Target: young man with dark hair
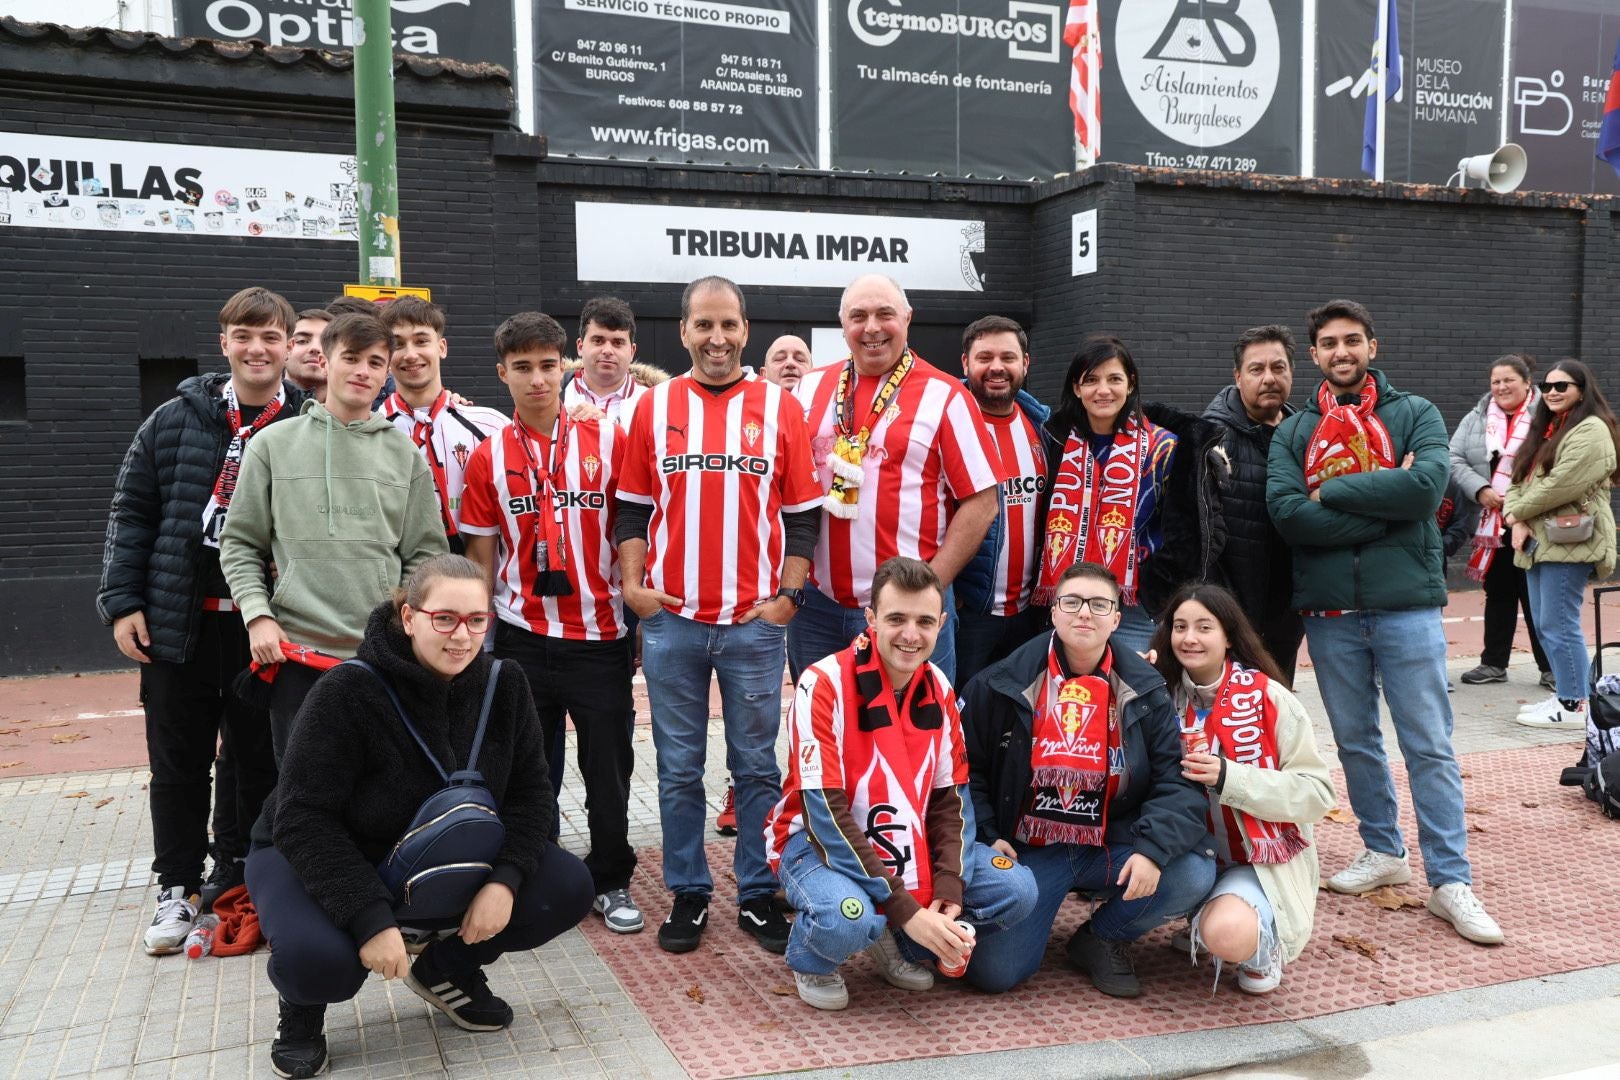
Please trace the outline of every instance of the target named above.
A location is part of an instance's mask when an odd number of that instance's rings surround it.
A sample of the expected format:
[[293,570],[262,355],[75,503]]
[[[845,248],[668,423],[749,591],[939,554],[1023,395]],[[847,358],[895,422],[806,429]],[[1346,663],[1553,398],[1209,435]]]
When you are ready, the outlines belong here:
[[442,384],[442,365],[448,351],[445,315],[439,306],[416,297],[402,297],[382,306],[379,315],[394,337],[390,366],[396,389],[381,405],[381,414],[421,450],[433,477],[449,549],[460,554],[465,548],[459,533],[459,520],[465,468],[475,448],[508,425],[508,419],[495,409],[465,404]]
[[292,336],[286,370],[288,380],[318,400],[323,400],[326,388],[326,365],[324,355],[321,351],[320,336],[333,317],[325,308],[311,308],[298,312]]
[[958,574],[955,587],[958,620],[956,685],[964,686],[984,667],[1002,658],[1047,626],[1046,609],[1032,602],[1043,536],[1037,510],[1047,483],[1048,452],[1044,425],[1051,411],[1023,389],[1030,366],[1026,331],[1013,319],[992,315],[974,321],[963,333],[962,359],[963,383],[977,403],[989,433],[1002,476],[998,512],[978,550]]
[[562,773],[565,718],[573,718],[592,849],[584,860],[593,877],[596,910],[614,933],[635,933],[645,924],[628,888],[637,859],[627,839],[629,787],[634,760],[631,644],[623,619],[617,555],[612,543],[615,498],[624,451],[623,430],[607,419],[573,419],[561,408],[563,329],[553,318],[537,312],[523,312],[505,320],[494,334],[499,374],[515,405],[511,424],[474,450],[467,466],[461,522],[469,557],[490,575],[498,618],[494,639],[495,656],[514,659],[525,671],[543,730],[554,788]]
[[1221,499],[1228,536],[1219,561],[1227,581],[1289,683],[1293,680],[1299,646],[1304,633],[1301,617],[1292,604],[1292,552],[1273,524],[1266,506],[1267,461],[1273,437],[1281,422],[1296,412],[1290,401],[1296,343],[1289,327],[1274,324],[1252,327],[1240,334],[1233,347],[1233,383],[1219,392],[1205,409],[1204,418],[1223,428],[1221,444],[1231,466],[1231,482]]
[[[280,664],[299,645],[344,658],[353,656],[372,610],[426,558],[447,550],[431,476],[419,452],[384,419],[371,413],[371,404],[386,375],[392,337],[387,327],[371,313],[336,316],[321,336],[329,373],[327,401],[305,403],[299,416],[253,440],[247,448],[221,547],[221,565],[247,629],[252,658],[262,665]],[[296,712],[320,671],[301,662],[277,669],[270,706],[275,754],[279,762]],[[273,597],[266,576],[266,567],[273,563],[278,573]]]
[[1267,507],[1284,540],[1293,546],[1293,605],[1304,613],[1305,631],[1365,850],[1326,884],[1332,891],[1357,894],[1411,880],[1392,776],[1385,756],[1376,691],[1380,679],[1405,764],[1431,893],[1427,907],[1468,940],[1487,945],[1503,942],[1503,932],[1472,892],[1463,789],[1451,737],[1453,716],[1447,693],[1446,644],[1441,615],[1448,598],[1437,516],[1450,474],[1449,439],[1438,408],[1421,397],[1399,391],[1371,364],[1379,350],[1369,311],[1359,303],[1337,299],[1308,314],[1311,355],[1325,377],[1302,410],[1279,425],[1268,455]]
[[928,661],[944,621],[943,586],[926,562],[895,557],[874,572],[867,631],[846,648],[812,665],[799,680],[790,716],[789,773],[783,796],[766,822],[770,858],[797,910],[786,955],[800,998],[817,1009],[840,1010],[849,1002],[839,965],[863,949],[871,954],[886,982],[918,992],[933,987],[935,963],[961,971],[976,939],[958,920],[984,936],[1023,920],[1034,907],[1037,887],[1029,871],[974,840],[962,727],[951,683]]
[[575,345],[582,367],[565,384],[563,407],[572,409],[583,403],[601,409],[609,421],[623,425],[628,423],[628,411],[645,389],[633,374],[632,367],[637,350],[635,318],[631,306],[617,297],[596,297],[586,301],[579,318],[579,334]]
[[334,317],[344,314],[367,314],[375,316],[380,314],[381,307],[386,306],[360,297],[343,294],[335,297],[326,305],[326,310]]
[[[232,693],[232,680],[249,662],[248,638],[219,563],[219,535],[233,501],[245,448],[267,427],[295,416],[305,396],[282,379],[294,314],[285,298],[255,286],[235,293],[220,312],[220,344],[229,372],[191,377],[180,384],[178,396],[157,408],[139,428],[119,472],[108,520],[98,607],[123,655],[140,664],[141,699],[146,719],[157,908],[142,944],[150,955],[178,952],[195,919],[199,889],[203,908],[241,880],[250,826],[276,779],[267,716]],[[209,847],[210,768],[220,741],[213,821],[212,870],[205,884],[202,869]]]

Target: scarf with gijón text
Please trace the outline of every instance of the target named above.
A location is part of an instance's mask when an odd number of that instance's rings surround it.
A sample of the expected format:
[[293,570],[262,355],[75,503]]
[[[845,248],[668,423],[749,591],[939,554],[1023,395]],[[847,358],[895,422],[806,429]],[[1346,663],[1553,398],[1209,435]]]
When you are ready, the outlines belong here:
[[[1510,419],[1494,399],[1488,404],[1485,421],[1485,438],[1488,457],[1495,456],[1490,488],[1504,498],[1511,483],[1511,475],[1517,452],[1530,431],[1530,400],[1528,396]],[[1474,548],[1468,564],[1467,573],[1472,580],[1483,581],[1501,544],[1504,525],[1500,507],[1483,507],[1474,537]]]
[[1121,585],[1121,605],[1130,606],[1137,603],[1138,575],[1137,512],[1142,476],[1151,449],[1151,425],[1141,418],[1130,418],[1116,434],[1108,456],[1099,464],[1086,435],[1071,429],[1053,484],[1046,520],[1040,575],[1034,598],[1037,604],[1050,605],[1062,573],[1081,559],[1104,565]]
[[1316,401],[1323,416],[1313,433],[1305,454],[1305,478],[1308,490],[1315,491],[1327,480],[1341,475],[1369,472],[1394,467],[1395,455],[1388,429],[1376,413],[1378,390],[1376,380],[1368,377],[1359,395],[1359,401],[1340,405],[1325,380],[1319,388]]
[[[1205,725],[1212,752],[1229,760],[1263,769],[1280,769],[1276,735],[1277,712],[1269,694],[1269,679],[1263,672],[1249,669],[1229,659]],[[1209,807],[1207,821],[1229,864],[1283,864],[1309,846],[1294,823],[1272,823],[1222,804],[1218,791],[1208,788]],[[1195,706],[1188,704],[1189,721]]]
[[1047,668],[1035,706],[1031,750],[1032,780],[1029,801],[1017,827],[1016,839],[1038,846],[1054,842],[1099,846],[1105,842],[1108,805],[1118,789],[1119,777],[1109,765],[1120,747],[1119,727],[1110,684],[1111,652],[1106,652],[1095,674],[1066,678],[1058,651],[1061,647],[1054,634],[1049,648]]

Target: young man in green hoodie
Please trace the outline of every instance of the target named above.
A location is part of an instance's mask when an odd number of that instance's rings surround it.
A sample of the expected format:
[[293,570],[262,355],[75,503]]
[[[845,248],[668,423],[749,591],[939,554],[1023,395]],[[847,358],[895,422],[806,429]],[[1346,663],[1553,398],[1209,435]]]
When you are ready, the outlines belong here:
[[[248,445],[221,545],[221,566],[246,626],[253,659],[262,665],[278,664],[288,657],[282,646],[293,643],[345,658],[353,656],[372,610],[425,559],[448,550],[431,473],[411,440],[370,409],[387,376],[392,336],[373,314],[347,314],[332,319],[321,338],[328,365],[328,390],[325,402],[306,401],[299,417],[274,426]],[[320,671],[297,662],[277,671],[270,706],[275,758],[280,762],[294,716]],[[266,570],[275,567],[273,593]]]

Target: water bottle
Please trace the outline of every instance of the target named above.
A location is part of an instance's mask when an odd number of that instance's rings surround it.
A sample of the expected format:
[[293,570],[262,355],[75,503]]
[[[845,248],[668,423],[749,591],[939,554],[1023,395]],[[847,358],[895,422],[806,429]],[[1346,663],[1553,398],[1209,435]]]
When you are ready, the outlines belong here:
[[188,958],[195,960],[211,954],[216,930],[219,923],[218,915],[204,914],[197,918],[185,941],[184,950]]

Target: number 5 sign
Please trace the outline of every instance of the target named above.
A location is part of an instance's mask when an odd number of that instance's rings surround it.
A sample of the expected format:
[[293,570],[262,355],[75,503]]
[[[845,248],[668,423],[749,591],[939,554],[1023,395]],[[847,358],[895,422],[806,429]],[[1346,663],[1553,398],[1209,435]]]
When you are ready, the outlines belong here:
[[1071,221],[1071,276],[1080,276],[1095,273],[1098,268],[1097,250],[1098,246],[1098,210],[1092,209],[1072,215]]

